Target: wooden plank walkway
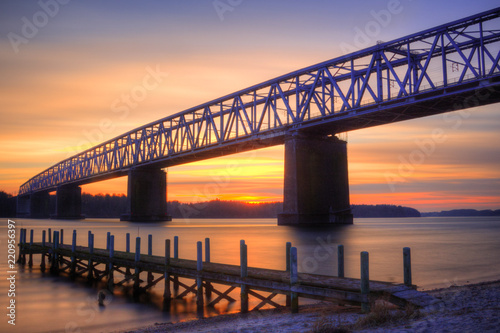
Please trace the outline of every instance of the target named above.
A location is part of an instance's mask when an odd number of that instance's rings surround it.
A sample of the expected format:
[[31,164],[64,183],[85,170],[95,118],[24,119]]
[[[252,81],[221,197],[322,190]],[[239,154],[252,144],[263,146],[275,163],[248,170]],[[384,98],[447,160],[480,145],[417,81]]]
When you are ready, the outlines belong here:
[[[133,284],[134,296],[148,290],[163,280],[164,284],[164,299],[167,303],[173,298],[181,298],[190,293],[196,294],[198,309],[202,309],[204,305],[204,290],[210,301],[212,293],[218,296],[206,305],[212,306],[224,299],[230,302],[236,301],[228,294],[235,289],[240,288],[242,312],[248,312],[248,295],[258,298],[261,302],[253,310],[260,309],[263,305],[281,306],[272,300],[278,294],[286,295],[286,305],[291,307],[292,312],[298,312],[298,297],[346,304],[361,305],[364,311],[368,311],[371,302],[380,298],[402,307],[411,304],[417,307],[425,307],[438,301],[427,294],[417,291],[415,286],[411,285],[411,276],[404,275],[407,285],[376,281],[302,273],[297,273],[297,250],[287,243],[287,271],[247,267],[246,244],[242,240],[240,246],[240,266],[210,262],[210,244],[208,239],[205,240],[205,261],[202,257],[202,243],[198,242],[197,260],[182,259],[178,258],[178,238],[174,239],[174,258],[170,254],[170,240],[165,240],[165,256],[152,255],[152,236],[150,235],[148,245],[148,255],[140,254],[140,238],[136,238],[136,253],[130,252],[130,238],[127,234],[127,251],[114,251],[114,237],[108,233],[107,249],[93,248],[93,234],[89,233],[89,246],[76,246],[76,231],[74,231],[72,245],[61,244],[59,231],[54,231],[54,236],[50,242],[45,242],[45,230],[41,242],[33,242],[33,231],[30,232],[30,243],[26,241],[27,230],[23,229],[21,235],[19,263],[26,263],[26,256],[30,257],[27,264],[33,265],[33,255],[40,254],[42,271],[46,268],[45,257],[52,273],[67,270],[71,278],[84,277],[90,281],[107,279],[109,290],[128,284]],[[224,291],[217,290],[212,284],[225,285],[229,288]],[[191,286],[181,282],[179,278],[195,280]],[[141,272],[148,275],[145,280],[140,279]],[[171,282],[176,292],[173,296],[170,289]],[[264,296],[256,292],[267,292],[270,296]],[[405,271],[411,273],[411,268],[405,266]],[[369,290],[363,290],[363,284],[368,286]],[[185,290],[181,293],[178,292],[180,286]],[[367,260],[365,270],[369,271]],[[343,267],[339,267],[339,272],[343,272]]]

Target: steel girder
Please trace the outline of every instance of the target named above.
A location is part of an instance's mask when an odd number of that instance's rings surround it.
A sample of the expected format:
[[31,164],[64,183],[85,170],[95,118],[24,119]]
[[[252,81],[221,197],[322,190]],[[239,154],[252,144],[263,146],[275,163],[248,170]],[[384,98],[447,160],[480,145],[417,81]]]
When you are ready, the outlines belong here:
[[[450,94],[447,89],[458,87],[453,94],[471,82],[481,82],[498,76],[500,72],[500,8],[492,10],[389,42],[382,42],[372,47],[327,61],[256,85],[140,127],[58,163],[30,179],[20,187],[19,195],[54,189],[58,186],[71,183],[82,184],[123,175],[131,168],[153,164],[164,167],[247,149],[281,143],[285,132],[315,126],[324,120],[332,124],[327,129],[332,134],[368,126],[365,121],[345,128],[333,125],[336,120],[360,116],[355,112],[368,108],[377,111],[371,115],[370,121],[377,124],[397,121],[398,115],[390,120],[380,117],[377,123],[377,112],[382,113],[390,108],[393,102],[409,106],[418,98],[434,91],[440,91],[440,98],[445,99]],[[227,149],[241,143],[246,144],[248,148]],[[268,138],[279,138],[273,141]]]

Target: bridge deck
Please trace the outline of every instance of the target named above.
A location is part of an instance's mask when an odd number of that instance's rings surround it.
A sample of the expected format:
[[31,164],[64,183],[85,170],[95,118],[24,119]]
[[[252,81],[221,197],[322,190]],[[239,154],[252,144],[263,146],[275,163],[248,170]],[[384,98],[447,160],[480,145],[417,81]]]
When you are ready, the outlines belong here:
[[127,175],[129,170],[135,168],[163,168],[220,156],[282,144],[287,136],[297,131],[325,135],[332,135],[344,132],[500,102],[500,7],[491,10],[335,58],[255,85],[139,127],[55,164],[25,182],[19,189],[19,197],[41,192],[53,191],[64,185],[81,185]]
[[[118,269],[137,269],[144,272],[166,275],[179,278],[196,279],[200,278],[206,283],[213,283],[235,287],[247,286],[250,290],[254,290],[287,295],[295,292],[299,297],[352,304],[361,304],[381,298],[402,307],[409,304],[419,307],[423,307],[434,304],[437,300],[425,293],[416,290],[414,286],[410,287],[402,284],[378,281],[369,281],[370,292],[369,296],[360,294],[361,284],[361,279],[335,277],[303,273],[298,273],[298,283],[290,284],[290,272],[278,270],[248,267],[248,277],[241,277],[241,267],[236,265],[203,262],[203,270],[197,271],[197,261],[193,260],[170,258],[170,263],[166,265],[165,257],[157,256],[141,255],[139,261],[135,261],[135,254],[121,251],[114,251],[114,256],[110,259],[110,251],[103,249],[94,249],[92,256],[88,247],[77,246],[73,254],[71,245],[60,245],[58,252],[60,256],[69,258],[74,257],[76,262],[82,265],[83,261],[92,261],[94,266],[99,264],[112,265]],[[50,255],[53,251],[53,244],[32,243],[32,245],[26,244],[22,253]],[[78,266],[77,270],[84,271],[89,265]],[[68,266],[71,261],[67,260]]]

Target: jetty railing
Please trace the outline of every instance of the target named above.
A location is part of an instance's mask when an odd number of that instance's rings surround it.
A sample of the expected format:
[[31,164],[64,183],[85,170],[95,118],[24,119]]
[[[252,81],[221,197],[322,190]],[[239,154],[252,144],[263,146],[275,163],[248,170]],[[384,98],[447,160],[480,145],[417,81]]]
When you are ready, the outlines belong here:
[[[292,314],[299,312],[299,297],[348,304],[361,305],[362,311],[366,312],[370,310],[370,304],[376,299],[381,297],[399,306],[404,306],[409,303],[421,308],[435,302],[434,298],[416,290],[416,286],[412,285],[411,270],[410,248],[403,248],[403,258],[404,284],[369,280],[369,252],[360,252],[360,279],[344,277],[344,245],[338,245],[337,249],[338,277],[298,272],[298,250],[289,242],[285,243],[286,259],[286,270],[279,270],[248,267],[248,248],[244,240],[240,240],[240,265],[232,265],[212,262],[210,256],[210,238],[205,238],[204,246],[201,241],[197,242],[196,260],[179,259],[179,237],[175,236],[173,242],[173,251],[171,251],[171,239],[165,239],[165,256],[153,256],[153,236],[148,234],[147,254],[141,254],[141,237],[136,237],[135,252],[130,252],[130,233],[126,234],[126,251],[115,251],[115,236],[107,233],[105,249],[95,248],[93,232],[88,231],[88,246],[77,246],[77,230],[73,231],[71,245],[64,244],[64,230],[42,230],[42,242],[34,242],[34,230],[29,231],[30,238],[27,242],[27,229],[21,229],[19,245],[20,249],[18,263],[25,265],[28,256],[28,266],[33,267],[33,255],[41,255],[40,271],[45,272],[48,263],[52,274],[67,272],[71,279],[84,278],[89,282],[102,281],[107,282],[107,289],[111,292],[118,287],[131,286],[136,299],[163,280],[164,286],[163,300],[167,310],[172,299],[183,298],[192,292],[196,296],[197,310],[202,312],[205,305],[212,307],[223,300],[230,302],[236,301],[229,293],[240,287],[241,313],[260,309],[267,304],[276,307],[283,306],[272,299],[279,294],[287,296],[285,306],[290,306]],[[249,309],[249,299],[250,295],[260,301],[253,309]],[[227,286],[226,290],[218,290],[214,285]],[[145,274],[147,279],[141,280],[141,274]],[[269,296],[263,296],[260,292],[267,292]],[[203,259],[203,247],[206,251]]]

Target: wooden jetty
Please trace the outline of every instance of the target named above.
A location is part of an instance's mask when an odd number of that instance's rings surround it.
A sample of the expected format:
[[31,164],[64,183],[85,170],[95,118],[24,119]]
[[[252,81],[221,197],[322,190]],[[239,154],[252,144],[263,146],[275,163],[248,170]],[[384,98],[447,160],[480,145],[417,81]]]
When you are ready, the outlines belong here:
[[[114,237],[108,231],[106,249],[94,248],[94,234],[88,231],[88,246],[76,246],[76,231],[73,231],[71,245],[63,244],[63,231],[42,230],[42,242],[33,242],[33,229],[27,242],[27,229],[21,229],[19,246],[20,250],[19,263],[25,264],[28,255],[28,265],[33,266],[33,255],[41,255],[41,268],[43,272],[50,265],[50,272],[56,274],[65,270],[71,278],[81,277],[91,281],[106,281],[108,288],[111,292],[118,287],[128,285],[132,288],[134,296],[137,297],[162,281],[164,285],[164,300],[167,304],[174,298],[182,298],[191,293],[195,293],[198,311],[202,311],[204,306],[213,306],[223,300],[231,302],[236,301],[228,294],[240,287],[241,311],[257,310],[268,304],[276,307],[283,306],[272,300],[277,294],[286,295],[286,306],[290,306],[292,313],[298,312],[298,297],[346,304],[361,305],[363,311],[369,311],[371,302],[380,298],[402,307],[411,304],[417,307],[423,307],[437,302],[434,298],[422,292],[417,291],[411,280],[411,271],[410,248],[404,248],[404,284],[376,281],[369,281],[368,252],[361,252],[361,279],[344,278],[344,249],[342,245],[338,245],[338,277],[297,272],[297,249],[288,242],[285,247],[287,261],[285,270],[278,270],[247,267],[247,247],[244,240],[240,241],[240,266],[210,262],[210,240],[205,238],[205,258],[203,258],[203,242],[197,242],[197,260],[178,259],[178,236],[174,237],[173,257],[171,250],[171,239],[165,239],[165,256],[152,256],[152,234],[148,238],[148,254],[141,254],[141,237],[136,237],[135,252],[130,252],[130,234],[126,234],[126,251],[114,251]],[[257,298],[261,303],[249,310],[249,296]],[[227,287],[224,291],[217,290],[214,284]],[[192,284],[184,282],[192,279]]]

